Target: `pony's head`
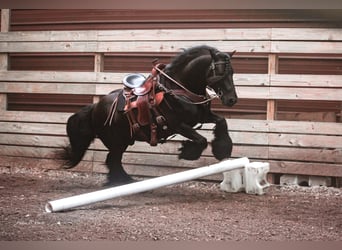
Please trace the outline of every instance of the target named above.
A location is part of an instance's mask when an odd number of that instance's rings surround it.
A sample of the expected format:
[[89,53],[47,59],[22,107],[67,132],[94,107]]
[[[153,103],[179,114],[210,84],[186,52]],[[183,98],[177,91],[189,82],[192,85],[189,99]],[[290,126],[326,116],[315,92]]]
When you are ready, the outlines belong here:
[[238,99],[235,88],[233,78],[233,74],[234,72],[230,62],[230,59],[235,52],[235,51],[229,54],[218,51],[210,51],[212,59],[210,65],[206,74],[207,83],[209,87],[213,89],[221,100],[222,104],[228,106],[232,106],[236,103]]
[[233,78],[233,69],[230,60],[235,51],[229,54],[221,52],[215,48],[206,45],[189,48],[185,50],[176,57],[174,59],[166,68],[168,74],[169,74],[178,81],[182,83],[186,88],[199,95],[205,95],[207,86],[208,87],[212,88],[221,100],[222,104],[228,106],[232,106],[236,103],[238,98],[235,89]]

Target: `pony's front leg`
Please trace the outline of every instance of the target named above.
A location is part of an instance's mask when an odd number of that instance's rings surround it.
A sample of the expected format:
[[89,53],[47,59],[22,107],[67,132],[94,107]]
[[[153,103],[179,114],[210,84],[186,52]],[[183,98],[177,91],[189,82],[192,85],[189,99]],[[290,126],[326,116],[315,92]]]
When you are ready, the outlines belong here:
[[216,159],[221,160],[228,158],[231,156],[233,144],[228,132],[227,122],[226,122],[225,118],[219,116],[213,113],[211,113],[211,115],[208,121],[208,122],[212,122],[216,124],[215,128],[214,129],[214,138],[211,144],[212,146],[212,152]]
[[179,150],[181,151],[179,155],[179,159],[193,160],[197,160],[201,155],[203,151],[207,146],[208,145],[207,140],[207,139],[198,133],[190,126],[186,124],[182,123],[177,129],[177,133],[178,133],[187,138],[191,140],[183,141],[182,146]]

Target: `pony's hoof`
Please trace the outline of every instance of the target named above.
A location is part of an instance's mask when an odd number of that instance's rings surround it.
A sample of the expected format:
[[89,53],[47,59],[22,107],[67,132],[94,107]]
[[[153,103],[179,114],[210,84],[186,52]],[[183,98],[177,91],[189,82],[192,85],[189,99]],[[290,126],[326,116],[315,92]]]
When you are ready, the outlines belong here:
[[182,152],[179,155],[179,159],[191,160],[195,160],[199,159],[202,153],[203,149],[203,148],[198,145],[200,144],[197,144],[191,141],[186,141],[182,142],[182,147],[178,150]]
[[222,160],[230,157],[232,152],[232,142],[230,138],[231,137],[221,137],[221,139],[216,138],[212,141],[211,146],[212,144],[212,152],[215,158],[220,161]]
[[106,183],[103,184],[103,187],[112,187],[124,185],[136,182],[136,180],[130,177],[128,178],[119,178],[121,179],[115,178],[117,179],[108,178]]

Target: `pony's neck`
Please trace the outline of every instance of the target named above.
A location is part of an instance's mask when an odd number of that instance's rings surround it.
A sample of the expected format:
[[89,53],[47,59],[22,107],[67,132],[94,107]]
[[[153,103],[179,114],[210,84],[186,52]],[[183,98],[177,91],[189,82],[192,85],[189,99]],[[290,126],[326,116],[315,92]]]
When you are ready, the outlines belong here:
[[[192,92],[199,95],[205,95],[206,91],[206,87],[207,83],[206,82],[207,72],[211,62],[211,55],[203,55],[193,59],[188,62],[181,68],[175,72],[171,70],[167,73],[173,78],[180,83],[186,88]],[[177,88],[179,87],[174,86]],[[166,70],[167,72],[167,67]]]

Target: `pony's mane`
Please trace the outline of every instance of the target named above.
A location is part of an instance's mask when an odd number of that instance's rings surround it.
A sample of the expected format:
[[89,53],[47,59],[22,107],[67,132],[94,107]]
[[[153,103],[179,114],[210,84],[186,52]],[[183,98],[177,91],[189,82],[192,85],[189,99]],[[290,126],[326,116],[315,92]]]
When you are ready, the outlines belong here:
[[200,45],[202,46],[197,46],[189,48],[190,49],[185,49],[172,60],[170,64],[167,65],[167,69],[169,73],[171,73],[176,72],[182,68],[187,64],[193,59],[199,56],[210,53],[216,53],[218,50],[216,48],[205,45]]

